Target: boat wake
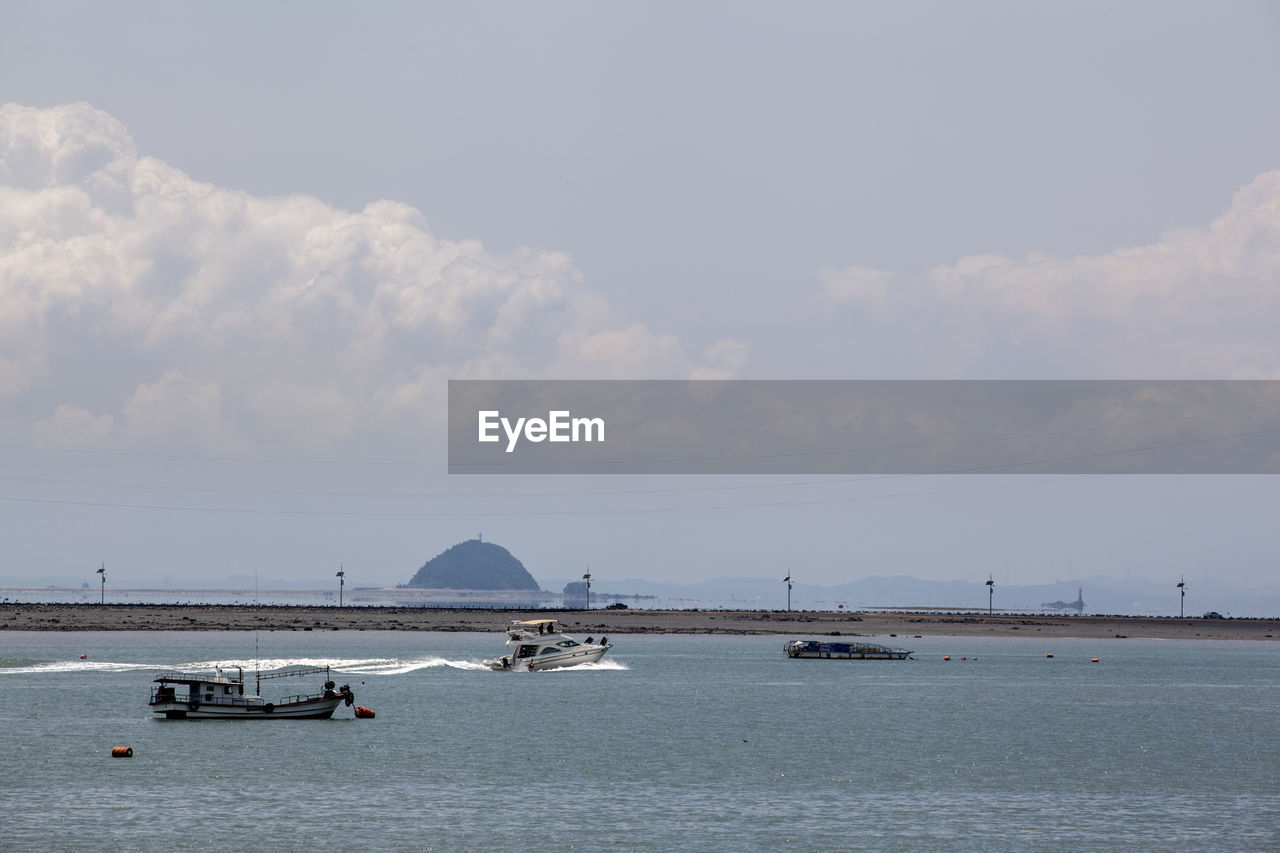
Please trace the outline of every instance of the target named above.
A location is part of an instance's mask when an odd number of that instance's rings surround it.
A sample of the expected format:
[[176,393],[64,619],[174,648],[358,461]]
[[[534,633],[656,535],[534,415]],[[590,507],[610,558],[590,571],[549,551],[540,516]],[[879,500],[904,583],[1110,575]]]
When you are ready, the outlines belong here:
[[342,671],[360,674],[383,675],[395,675],[406,674],[425,669],[445,667],[464,670],[482,670],[487,669],[483,664],[471,661],[453,660],[437,657],[431,657],[415,660],[387,660],[352,662],[344,662],[334,667]]
[[579,664],[573,666],[553,669],[542,671],[545,673],[567,673],[585,671],[626,671],[630,669],[627,665],[616,660],[606,660],[602,659],[594,662]]
[[[103,673],[116,673],[138,671],[158,672],[163,671],[203,672],[212,670],[216,666],[225,670],[240,666],[247,674],[255,671],[268,672],[294,667],[318,668],[327,666],[335,673],[358,675],[404,675],[423,670],[446,668],[468,671],[489,671],[482,662],[432,657],[411,660],[378,658],[342,659],[296,658],[276,658],[257,660],[210,660],[179,663],[132,663],[83,660],[57,661],[27,661],[10,659],[0,661],[0,675]],[[624,671],[630,668],[615,660],[601,660],[546,672],[593,671]]]
[[161,667],[155,664],[124,663],[82,660],[72,661],[46,661],[0,666],[0,675],[83,673],[89,672],[112,673],[142,670],[154,670]]
[[257,669],[264,672],[291,667],[328,667],[335,673],[344,673],[362,675],[395,675],[408,674],[419,670],[443,667],[462,669],[484,669],[483,664],[432,656],[419,659],[362,658],[352,659],[313,659],[309,658],[265,659],[258,661],[217,661],[195,662],[181,665],[178,669],[199,671],[210,669],[216,664],[223,666],[242,666],[246,672]]

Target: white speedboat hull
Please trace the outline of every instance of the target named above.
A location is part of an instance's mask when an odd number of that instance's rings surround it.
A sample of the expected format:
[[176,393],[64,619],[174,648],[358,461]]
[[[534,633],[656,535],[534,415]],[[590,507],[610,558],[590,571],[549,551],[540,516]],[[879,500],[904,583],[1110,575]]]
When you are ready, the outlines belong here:
[[595,662],[601,659],[610,647],[605,637],[598,644],[589,638],[587,642],[581,642],[566,634],[556,630],[557,620],[543,620],[535,619],[516,622],[507,632],[509,653],[496,659],[483,661],[487,667],[496,671],[533,671],[566,668]]
[[525,660],[518,660],[512,663],[509,656],[484,662],[488,667],[496,671],[513,670],[537,671],[569,667],[599,661],[607,651],[607,647],[590,647],[580,646],[567,652],[542,655]]

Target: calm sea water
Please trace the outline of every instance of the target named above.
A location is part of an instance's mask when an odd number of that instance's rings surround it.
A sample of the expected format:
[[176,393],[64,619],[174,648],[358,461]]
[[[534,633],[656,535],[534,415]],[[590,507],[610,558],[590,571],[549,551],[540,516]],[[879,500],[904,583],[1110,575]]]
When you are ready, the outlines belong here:
[[[541,673],[492,673],[477,664],[502,649],[502,635],[377,632],[263,633],[0,633],[0,719],[6,771],[0,776],[0,849],[258,850],[601,850],[1280,850],[1280,646],[1265,643],[931,638],[886,640],[916,649],[916,660],[903,662],[794,661],[781,655],[782,637],[615,636],[611,658],[593,668]],[[358,721],[344,706],[331,721],[188,722],[152,720],[145,703],[158,670],[255,663],[255,641],[263,666],[330,663],[378,718]],[[109,757],[116,744],[134,748],[132,760]]]

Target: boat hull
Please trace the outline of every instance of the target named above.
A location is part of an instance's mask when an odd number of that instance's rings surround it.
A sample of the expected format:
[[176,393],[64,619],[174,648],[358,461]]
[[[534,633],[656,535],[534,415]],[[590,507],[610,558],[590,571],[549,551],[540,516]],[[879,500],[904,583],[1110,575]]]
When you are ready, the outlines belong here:
[[226,704],[175,702],[156,703],[152,705],[152,712],[158,716],[167,719],[200,720],[287,719],[329,719],[344,700],[342,696],[332,698],[323,698],[298,702],[275,704]]
[[600,660],[607,651],[607,647],[584,647],[580,646],[562,653],[543,655],[524,660],[516,660],[510,665],[504,665],[501,658],[495,660],[485,661],[485,665],[496,671],[538,671],[571,667],[594,662]]
[[864,643],[848,643],[809,641],[794,641],[784,645],[784,651],[790,658],[805,659],[883,660],[905,660],[913,653],[909,650]]

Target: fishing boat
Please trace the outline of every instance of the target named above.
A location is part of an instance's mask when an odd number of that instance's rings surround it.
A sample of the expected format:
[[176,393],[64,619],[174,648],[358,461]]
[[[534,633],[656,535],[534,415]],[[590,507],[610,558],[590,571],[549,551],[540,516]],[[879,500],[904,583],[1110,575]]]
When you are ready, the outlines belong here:
[[502,671],[520,670],[525,671],[545,670],[575,666],[599,660],[611,646],[603,636],[598,643],[589,636],[586,641],[578,640],[562,632],[556,620],[541,619],[537,620],[515,621],[507,632],[509,652],[505,655],[484,662],[491,670]]
[[[149,706],[155,715],[169,719],[329,719],[340,704],[353,705],[355,696],[347,684],[336,688],[327,666],[314,668],[291,668],[276,672],[256,673],[255,693],[246,693],[243,669],[235,666],[236,673],[232,674],[221,667],[215,667],[212,675],[170,672],[155,677]],[[261,696],[261,682],[265,680],[323,674],[325,679],[322,692],[313,694],[292,694],[275,701],[268,701]]]
[[796,640],[785,643],[783,649],[785,654],[792,658],[867,660],[907,660],[913,651],[907,649],[890,647],[872,643],[860,642],[832,642],[816,640]]

